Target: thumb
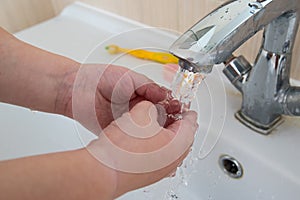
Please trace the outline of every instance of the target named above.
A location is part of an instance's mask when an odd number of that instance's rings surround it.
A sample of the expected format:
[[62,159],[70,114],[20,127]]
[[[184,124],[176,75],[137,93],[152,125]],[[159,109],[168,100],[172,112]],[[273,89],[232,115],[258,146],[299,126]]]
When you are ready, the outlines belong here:
[[132,108],[129,113],[130,113],[132,119],[136,124],[140,126],[144,126],[144,127],[153,123],[157,122],[157,110],[154,104],[148,101],[141,101]]
[[158,114],[155,105],[148,101],[142,101],[134,106],[129,112],[123,114],[122,117],[118,118],[115,122],[119,129],[120,129],[125,133],[133,137],[140,138],[147,138],[152,137],[160,132],[162,128],[157,121]]

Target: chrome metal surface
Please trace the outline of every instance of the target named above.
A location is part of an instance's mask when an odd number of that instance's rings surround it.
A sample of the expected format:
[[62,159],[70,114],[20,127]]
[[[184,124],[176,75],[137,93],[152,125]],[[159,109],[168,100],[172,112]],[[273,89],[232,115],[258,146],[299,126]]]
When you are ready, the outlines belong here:
[[[197,23],[180,37],[170,48],[170,52],[181,59],[181,63],[185,63],[185,68],[190,68],[191,71],[210,73],[207,69],[216,64],[222,63],[226,63],[225,74],[236,88],[243,94],[243,101],[240,113],[242,115],[246,125],[260,129],[260,127],[270,127],[262,131],[267,134],[272,131],[282,115],[287,115],[300,116],[300,88],[290,86],[290,69],[292,53],[299,22],[299,14],[300,0],[266,0],[262,1],[248,0],[232,0],[219,7]],[[235,50],[256,33],[263,29],[264,35],[260,50],[253,67],[242,57],[232,59],[232,55]]]
[[243,175],[243,169],[241,164],[234,158],[228,155],[221,155],[218,162],[219,162],[219,165],[223,172],[225,173],[232,178],[236,178],[234,179],[241,178]]
[[225,69],[224,67],[223,72],[226,76],[236,88],[240,91],[241,91],[242,85],[247,79],[247,78],[252,67],[249,63],[243,56],[238,56],[240,57],[234,58],[227,63]]

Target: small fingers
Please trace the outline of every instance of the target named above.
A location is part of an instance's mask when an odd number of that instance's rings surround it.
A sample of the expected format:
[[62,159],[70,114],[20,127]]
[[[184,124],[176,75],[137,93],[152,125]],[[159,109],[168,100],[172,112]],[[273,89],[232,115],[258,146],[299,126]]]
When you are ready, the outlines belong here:
[[143,97],[147,100],[152,101],[150,102],[156,103],[165,99],[167,95],[167,91],[166,89],[161,87],[157,84],[153,82],[154,81],[150,79],[144,75],[131,71],[130,70],[130,75],[133,83],[136,94]]
[[197,118],[197,113],[194,111],[188,111],[182,114],[182,120],[180,120],[176,121],[168,126],[167,129],[172,131],[175,134],[177,134],[179,130],[185,128],[187,132],[195,132],[198,127]]
[[154,103],[157,103],[166,99],[167,95],[167,90],[161,87],[155,83],[147,83],[136,89],[136,93],[139,95],[144,97],[145,99],[150,101]]
[[148,101],[140,101],[142,102],[137,103],[130,111],[132,117],[135,122],[139,125],[144,126],[149,125],[149,123],[151,123],[156,122],[157,116],[157,111],[155,105]]

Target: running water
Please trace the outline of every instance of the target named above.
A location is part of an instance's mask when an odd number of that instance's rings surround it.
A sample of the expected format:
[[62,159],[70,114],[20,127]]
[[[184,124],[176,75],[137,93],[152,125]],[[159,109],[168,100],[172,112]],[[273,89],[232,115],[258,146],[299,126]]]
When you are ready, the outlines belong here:
[[[181,104],[181,109],[180,113],[172,116],[167,116],[179,120],[182,118],[181,114],[189,110],[192,102],[195,97],[198,88],[201,82],[204,78],[204,75],[200,73],[194,73],[182,68],[179,68],[174,78],[171,86],[172,94],[171,93],[172,98],[177,99]],[[176,175],[173,180],[169,189],[165,195],[165,200],[170,200],[181,199],[179,195],[176,194],[180,186],[188,186],[188,181],[191,176],[196,170],[195,166],[198,160],[198,155],[193,155],[192,148],[190,153],[183,163],[177,170]]]
[[[171,85],[171,92],[169,92],[165,100],[159,103],[163,107],[169,104],[174,100],[178,100],[181,104],[181,110],[176,114],[166,114],[167,117],[173,120],[182,120],[182,114],[190,109],[191,104],[197,92],[198,87],[205,76],[203,74],[191,72],[180,67],[174,77],[173,81]],[[191,151],[180,167],[178,167],[176,173],[170,175],[170,178],[165,186],[166,191],[163,195],[163,200],[184,200],[184,197],[179,196],[179,190],[181,186],[187,187],[189,184],[189,180],[192,174],[196,172],[196,165],[198,162],[198,154],[194,151],[192,146],[190,150]],[[162,187],[156,188],[151,188],[143,191],[145,198],[150,199],[154,199],[161,198],[161,194],[157,194]]]
[[182,103],[181,112],[182,113],[188,110],[189,110],[191,103],[194,98],[197,91],[198,87],[203,79],[204,75],[200,73],[194,73],[180,67],[177,72],[174,78],[171,87],[173,99],[174,98],[178,100]]

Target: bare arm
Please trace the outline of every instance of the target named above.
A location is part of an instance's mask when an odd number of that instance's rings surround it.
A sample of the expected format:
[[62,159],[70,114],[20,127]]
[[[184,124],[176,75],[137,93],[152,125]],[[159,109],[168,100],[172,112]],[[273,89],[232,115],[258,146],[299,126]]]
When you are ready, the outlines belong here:
[[[113,199],[114,186],[115,182],[113,178],[114,171],[106,167],[96,160],[84,148],[80,150],[36,156],[5,161],[0,161],[0,199],[62,199]],[[1,28],[0,29],[0,102],[8,103],[30,108],[36,110],[60,114],[65,114],[64,105],[59,96],[64,92],[62,86],[65,82],[65,77],[73,77],[68,75],[77,71],[80,64],[70,59],[40,49],[25,43],[19,40]],[[67,81],[71,83],[72,79]]]
[[113,195],[115,190],[114,171],[106,167],[92,157],[87,150],[80,150],[29,157],[7,161],[0,162],[0,199],[13,200],[32,200],[36,199],[51,200],[67,200],[77,199],[92,200],[94,199],[109,200],[113,199]]
[[16,38],[1,28],[0,29],[0,102],[8,103],[22,106],[37,110],[54,113],[63,114],[64,110],[62,103],[58,97],[58,94],[62,88],[62,83],[67,74],[76,72],[80,64],[68,58],[51,53],[32,46],[21,41]]

